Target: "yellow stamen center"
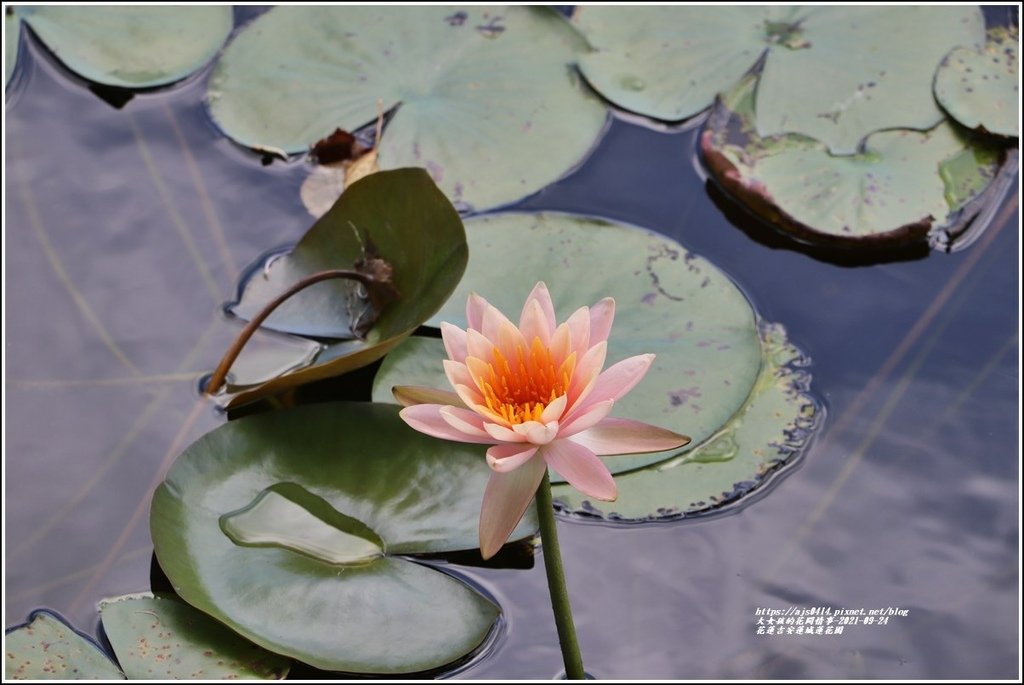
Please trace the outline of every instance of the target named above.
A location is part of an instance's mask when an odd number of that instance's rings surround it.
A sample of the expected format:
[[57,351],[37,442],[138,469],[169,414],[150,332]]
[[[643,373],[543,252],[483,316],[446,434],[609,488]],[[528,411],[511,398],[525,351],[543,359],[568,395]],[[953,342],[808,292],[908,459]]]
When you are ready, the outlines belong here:
[[546,406],[565,393],[570,383],[575,365],[575,352],[571,353],[560,365],[556,366],[549,349],[544,346],[538,336],[528,350],[518,345],[512,359],[507,359],[496,346],[493,350],[493,360],[488,366],[488,372],[477,381],[488,408],[512,424],[518,424],[528,421],[539,421]]

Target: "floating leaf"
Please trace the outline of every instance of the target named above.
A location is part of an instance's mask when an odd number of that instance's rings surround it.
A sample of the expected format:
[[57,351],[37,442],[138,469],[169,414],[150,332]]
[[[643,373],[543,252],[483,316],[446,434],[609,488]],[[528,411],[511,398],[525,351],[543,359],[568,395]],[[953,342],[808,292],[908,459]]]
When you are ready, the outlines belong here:
[[[500,612],[495,605],[457,579],[397,555],[425,554],[477,548],[479,507],[490,470],[473,446],[453,445],[416,433],[399,420],[396,407],[364,403],[329,403],[251,416],[228,423],[193,444],[177,461],[154,496],[151,525],[156,554],[175,590],[187,601],[263,647],[326,670],[397,675],[436,668],[462,657],[480,645]],[[291,526],[279,526],[267,515],[237,517],[266,499],[268,490],[276,493],[279,513],[282,497],[306,511],[287,510]],[[536,529],[536,517],[530,511],[512,538],[523,539]],[[356,554],[350,561],[338,561],[339,547],[324,548],[327,539]],[[379,541],[381,553],[365,552],[367,542]]]
[[5,633],[5,678],[20,680],[69,680],[74,679],[119,680],[126,678],[96,644],[73,629],[59,617],[47,611],[36,611],[30,616],[27,624]]
[[[329,269],[352,269],[356,262],[371,253],[390,264],[399,298],[379,312],[373,312],[350,281],[327,281],[307,288],[280,306],[263,324],[268,329],[317,338],[353,338],[326,345],[313,363],[254,387],[230,386],[228,393],[245,393],[228,399],[234,405],[304,383],[344,373],[378,360],[440,307],[460,278],[468,256],[462,222],[453,207],[422,169],[403,169],[373,174],[352,185],[289,253],[272,259],[262,268],[252,272],[231,312],[249,320],[280,294],[305,277]],[[364,337],[352,337],[365,317],[380,314]]]
[[606,109],[580,86],[569,65],[585,45],[578,35],[555,13],[543,8],[490,6],[326,7],[288,7],[275,8],[253,21],[229,45],[214,72],[209,88],[210,112],[227,135],[245,146],[278,148],[289,153],[300,153],[338,126],[353,132],[376,119],[379,98],[387,110],[398,107],[378,150],[382,169],[422,165],[451,199],[480,209],[508,203],[551,183],[584,158],[606,124]]
[[172,597],[157,597],[137,595],[105,600],[100,605],[104,631],[126,675],[131,679],[160,680],[208,680],[234,678],[251,679],[281,679],[289,672],[290,660],[263,650],[196,609]]
[[183,79],[210,61],[223,44],[233,27],[233,14],[230,6],[19,6],[14,10],[34,31],[42,41],[68,68],[86,79],[106,85],[129,88],[145,88],[165,85]]
[[703,156],[712,175],[731,194],[767,220],[810,242],[852,245],[897,245],[922,240],[932,232],[972,217],[957,212],[999,172],[1000,153],[963,137],[953,126],[945,122],[926,132],[904,130],[880,131],[866,139],[864,152],[849,156],[834,156],[819,142],[797,135],[762,137],[753,131],[753,100],[758,76],[752,73],[731,92],[721,97],[707,122],[702,139]]
[[741,410],[718,432],[683,455],[651,467],[616,476],[619,495],[615,502],[594,502],[568,485],[556,485],[553,492],[557,508],[577,516],[621,522],[636,522],[679,518],[714,512],[761,487],[799,452],[820,420],[820,411],[807,393],[809,377],[802,368],[806,361],[794,347],[786,341],[784,331],[779,326],[765,326],[764,331],[764,364],[749,397]]
[[1015,138],[1019,136],[1019,30],[1017,26],[992,28],[988,33],[988,39],[982,50],[965,47],[957,47],[944,58],[935,75],[934,94],[939,103],[953,118],[966,127],[1001,136]]
[[[525,297],[537,281],[544,280],[553,294],[559,320],[564,320],[576,309],[612,295],[616,301],[616,314],[608,348],[608,366],[624,358],[643,353],[657,353],[653,366],[638,387],[616,403],[615,416],[647,422],[692,437],[694,445],[718,431],[747,399],[761,366],[761,347],[751,306],[739,289],[714,266],[670,240],[649,232],[600,220],[553,214],[509,214],[477,217],[466,221],[471,257],[464,279],[431,325],[444,320],[465,328],[465,305],[469,292],[477,292],[510,316],[517,316]],[[392,385],[421,385],[449,388],[440,362],[445,356],[440,341],[417,342],[396,349],[384,362],[375,380],[374,399],[388,402]],[[605,463],[616,473],[661,461],[681,451],[610,457]]]
[[929,129],[944,118],[931,93],[932,76],[941,59],[953,46],[981,44],[984,39],[984,20],[979,8],[970,6],[948,7],[613,7],[585,6],[574,20],[596,50],[580,59],[580,67],[590,83],[606,97],[622,107],[658,118],[676,120],[690,116],[710,105],[715,92],[727,90],[767,50],[762,79],[757,95],[757,128],[762,136],[790,132],[817,138],[836,154],[853,154],[864,137],[877,130],[895,128]]

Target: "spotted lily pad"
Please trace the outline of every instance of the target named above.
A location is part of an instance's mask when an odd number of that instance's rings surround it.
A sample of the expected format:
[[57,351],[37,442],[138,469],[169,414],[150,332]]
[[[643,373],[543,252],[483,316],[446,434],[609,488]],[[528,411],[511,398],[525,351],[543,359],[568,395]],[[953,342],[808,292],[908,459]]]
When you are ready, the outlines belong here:
[[[365,403],[328,403],[251,416],[228,423],[197,441],[177,460],[152,500],[151,527],[156,554],[163,569],[181,598],[263,647],[326,670],[394,675],[435,669],[471,653],[483,642],[501,611],[495,604],[452,576],[410,560],[408,556],[477,548],[479,508],[490,469],[471,446],[451,445],[417,433],[400,421],[395,407]],[[530,536],[537,526],[531,510],[513,535],[514,540]]]
[[337,128],[354,131],[376,120],[379,99],[386,109],[398,108],[388,125],[378,154],[381,168],[424,166],[450,199],[479,209],[510,203],[554,181],[582,159],[595,142],[607,121],[604,107],[579,84],[570,65],[586,44],[555,12],[545,8],[489,6],[321,7],[276,7],[251,23],[231,42],[215,70],[209,86],[210,112],[227,135],[245,146],[299,154]]
[[[354,269],[356,263],[373,255],[390,265],[398,298],[378,311],[366,300],[364,292],[347,280],[324,281],[303,290],[280,306],[262,325],[271,330],[330,341],[311,357],[306,349],[296,351],[297,364],[283,364],[293,371],[266,380],[249,374],[249,381],[259,381],[254,385],[239,385],[246,380],[239,377],[221,395],[222,401],[235,405],[307,382],[341,374],[378,360],[438,309],[460,279],[468,256],[464,230],[456,211],[422,169],[405,169],[374,173],[353,184],[291,251],[253,270],[243,285],[239,300],[230,307],[233,314],[249,320],[283,292],[307,276],[329,269]],[[359,323],[372,316],[378,316],[365,335],[358,332]],[[274,366],[280,368],[284,360],[275,357]]]
[[988,33],[988,39],[983,50],[965,47],[957,47],[945,57],[935,75],[934,92],[939,104],[955,119],[964,126],[999,136],[1015,138],[1019,136],[1019,30],[1017,26],[992,28]]
[[145,88],[165,85],[183,79],[210,61],[222,46],[233,26],[233,14],[230,6],[17,6],[15,11],[33,30],[47,47],[71,70],[88,80],[107,85],[128,88]]
[[753,112],[757,75],[751,73],[730,93],[723,95],[707,121],[701,147],[710,172],[725,189],[759,215],[805,241],[843,245],[898,245],[923,240],[931,233],[970,221],[977,208],[965,209],[970,201],[984,191],[1001,170],[1002,151],[968,139],[946,121],[927,131],[897,130],[876,132],[866,139],[862,153],[842,157],[831,154],[822,143],[800,135],[759,136],[753,129]]
[[688,117],[711,104],[715,92],[728,90],[766,49],[763,78],[757,93],[757,130],[764,136],[781,133],[797,133],[819,139],[835,154],[853,154],[867,134],[889,128],[929,129],[944,118],[931,93],[932,77],[942,57],[953,47],[983,44],[985,23],[980,9],[972,6],[886,7],[613,7],[585,6],[574,21],[596,50],[580,60],[581,70],[598,91],[620,106],[657,118],[673,120]]
[[553,491],[556,508],[579,517],[619,522],[637,522],[683,518],[716,512],[760,487],[798,456],[820,421],[821,411],[808,393],[809,376],[804,369],[807,360],[786,340],[784,330],[778,326],[766,326],[762,329],[764,362],[759,376],[744,406],[721,430],[684,454],[648,468],[618,475],[616,479],[619,495],[615,502],[593,501],[566,484],[556,485]]
[[[527,294],[538,280],[546,281],[561,321],[580,306],[590,306],[607,295],[616,298],[615,322],[608,342],[608,366],[630,355],[656,353],[652,368],[633,391],[616,402],[614,416],[644,421],[691,437],[695,445],[717,432],[746,401],[761,367],[761,349],[754,312],[742,292],[719,269],[670,240],[644,230],[600,220],[554,214],[508,214],[472,218],[466,222],[471,257],[464,279],[431,325],[447,321],[464,328],[466,296],[474,290],[510,316],[517,317]],[[417,342],[396,349],[384,362],[375,380],[374,399],[387,402],[392,385],[425,385],[440,388],[449,387],[442,368],[443,349],[439,341]],[[614,456],[605,461],[614,474],[658,462],[680,453],[680,449],[652,454]]]
[[180,600],[170,597],[136,595],[106,600],[100,604],[104,632],[112,646],[122,668],[129,679],[163,680],[264,679],[282,679],[289,671],[291,660],[263,650]]
[[73,629],[59,617],[45,610],[34,612],[29,618],[28,623],[6,633],[4,642],[5,652],[5,679],[26,680],[69,680],[74,679],[117,680],[126,678],[96,644]]

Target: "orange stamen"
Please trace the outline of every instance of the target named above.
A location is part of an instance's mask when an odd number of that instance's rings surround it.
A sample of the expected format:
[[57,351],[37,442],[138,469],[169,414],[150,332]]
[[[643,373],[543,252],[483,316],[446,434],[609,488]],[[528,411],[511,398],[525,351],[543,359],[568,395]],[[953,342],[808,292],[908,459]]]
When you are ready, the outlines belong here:
[[567,392],[575,365],[575,351],[557,367],[549,351],[536,336],[529,349],[517,345],[512,359],[508,359],[497,347],[493,347],[492,360],[484,376],[476,379],[488,408],[511,424],[518,424],[530,421],[540,421],[546,406]]

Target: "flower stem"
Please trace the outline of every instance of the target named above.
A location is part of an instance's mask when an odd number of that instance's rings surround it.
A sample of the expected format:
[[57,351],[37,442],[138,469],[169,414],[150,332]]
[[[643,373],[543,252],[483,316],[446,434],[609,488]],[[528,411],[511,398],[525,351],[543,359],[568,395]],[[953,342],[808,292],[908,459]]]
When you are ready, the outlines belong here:
[[563,571],[554,513],[549,475],[545,473],[536,495],[536,500],[543,551],[543,556],[553,610],[567,678],[571,680],[585,680],[585,673],[579,648]]

